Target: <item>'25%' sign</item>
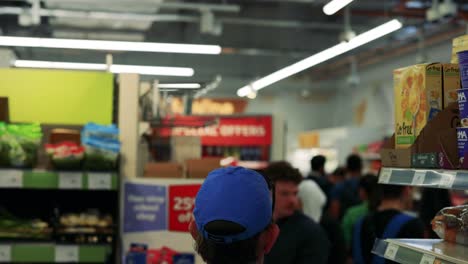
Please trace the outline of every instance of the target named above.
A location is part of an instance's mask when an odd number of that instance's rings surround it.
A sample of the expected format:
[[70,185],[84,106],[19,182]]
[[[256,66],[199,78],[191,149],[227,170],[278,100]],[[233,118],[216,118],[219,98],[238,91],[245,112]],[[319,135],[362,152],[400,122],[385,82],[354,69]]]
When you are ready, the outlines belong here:
[[197,193],[201,186],[200,184],[194,184],[192,185],[173,185],[169,187],[169,231],[175,231],[188,232],[188,227],[190,222],[193,218],[193,211],[195,202],[195,198]]

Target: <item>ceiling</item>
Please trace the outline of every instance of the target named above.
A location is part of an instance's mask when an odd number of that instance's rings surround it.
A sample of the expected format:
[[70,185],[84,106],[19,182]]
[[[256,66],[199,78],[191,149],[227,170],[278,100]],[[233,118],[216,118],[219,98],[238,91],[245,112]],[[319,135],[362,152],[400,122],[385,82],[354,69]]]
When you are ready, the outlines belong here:
[[[40,24],[31,23],[31,8],[36,3],[31,0],[1,0],[0,5],[0,28],[4,35],[38,36],[47,37],[95,39],[206,44],[217,44],[223,46],[223,53],[219,55],[199,55],[123,52],[113,52],[114,63],[157,66],[180,66],[195,68],[195,76],[188,78],[162,77],[157,79],[166,82],[210,82],[218,75],[222,77],[221,85],[212,93],[226,94],[234,96],[237,89],[255,79],[315,53],[337,43],[344,26],[344,13],[340,12],[332,16],[323,15],[322,8],[327,0],[224,0],[184,1],[158,0],[43,0],[39,2],[41,13]],[[357,0],[350,5],[351,28],[359,33],[382,23],[394,17],[403,17],[406,25],[424,25],[424,14],[431,1]],[[28,48],[15,48],[16,56],[22,59],[85,62],[104,62],[106,53],[98,51],[68,50]],[[308,70],[306,78],[302,74],[275,85],[269,91],[273,92],[285,86],[291,89],[301,89],[311,87],[310,82],[318,78]],[[412,37],[414,42],[415,34],[407,36],[403,33],[382,39],[356,51],[357,53],[390,43],[403,42]],[[408,8],[408,2],[419,2],[420,6],[413,8]],[[329,89],[330,85],[324,76],[322,88]],[[210,15],[214,15],[214,23],[209,23]],[[459,7],[462,13],[464,7],[461,0]]]

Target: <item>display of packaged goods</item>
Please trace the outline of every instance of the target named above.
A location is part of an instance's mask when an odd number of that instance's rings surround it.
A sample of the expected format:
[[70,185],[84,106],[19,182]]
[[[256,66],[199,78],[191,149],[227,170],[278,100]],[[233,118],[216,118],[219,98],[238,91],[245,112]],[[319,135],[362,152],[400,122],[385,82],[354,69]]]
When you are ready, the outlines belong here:
[[458,90],[457,91],[458,100],[459,112],[459,116],[462,128],[468,126],[468,100],[467,102],[468,94],[468,89],[460,89]]
[[449,242],[460,244],[468,245],[468,205],[461,205],[463,206],[449,207],[445,208],[438,212],[432,221],[432,228],[435,233],[442,239]]
[[460,79],[460,72],[458,64],[442,64],[443,70],[443,108],[445,108],[451,103],[457,102],[458,95],[457,90],[461,88]]
[[81,163],[84,157],[85,148],[73,142],[63,142],[56,144],[45,144],[46,151],[50,158],[51,162],[55,169],[68,170],[76,170],[81,168]]
[[125,263],[140,264],[157,264],[161,263],[174,264],[195,264],[195,258],[194,254],[186,253],[180,253],[168,247],[164,246],[160,248],[156,249],[148,249],[148,246],[146,244],[136,243],[131,243],[130,247],[126,255],[125,259]]
[[89,123],[84,126],[82,133],[82,138],[96,138],[101,140],[118,141],[119,141],[119,130],[116,125],[100,125],[93,123]]
[[6,124],[0,122],[0,166],[8,167],[29,168],[33,167],[37,162],[38,150],[42,137],[41,127],[37,124]]
[[462,88],[468,88],[468,50],[464,50],[466,51],[461,51],[457,53],[458,58],[459,62],[460,73],[461,83]]
[[468,145],[468,127],[461,127],[457,128],[457,133],[458,151],[458,155],[460,160],[460,164],[463,164],[464,156],[467,151]]
[[85,158],[83,168],[86,170],[107,171],[116,169],[118,157],[120,150],[120,142],[118,141],[119,133],[118,129],[114,125],[108,126],[102,126],[95,124],[87,124],[82,131],[82,143],[85,148]]
[[395,110],[395,145],[396,149],[409,148],[426,124],[430,120],[438,113],[442,110],[442,65],[438,63],[433,63],[429,64],[420,64],[393,70],[394,82]]

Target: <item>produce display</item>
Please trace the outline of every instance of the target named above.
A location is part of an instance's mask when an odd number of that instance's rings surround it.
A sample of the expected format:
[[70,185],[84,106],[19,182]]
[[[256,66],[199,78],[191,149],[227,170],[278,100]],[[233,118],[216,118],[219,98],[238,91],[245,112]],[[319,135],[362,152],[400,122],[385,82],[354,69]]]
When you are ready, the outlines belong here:
[[56,234],[59,241],[75,243],[108,243],[112,242],[115,231],[113,219],[111,215],[101,215],[97,210],[84,213],[71,213],[60,216],[58,225],[56,230]]
[[30,168],[35,166],[37,162],[38,150],[42,137],[41,127],[37,124],[7,124],[0,122],[0,166],[5,167]]
[[84,154],[85,150],[84,147],[80,146],[73,142],[63,142],[56,144],[45,144],[46,151],[50,158],[51,162],[55,169],[66,170],[76,170],[81,168],[81,164],[84,158]]
[[0,210],[0,239],[24,239],[43,240],[47,240],[51,238],[52,234],[52,228],[50,228],[49,224],[39,219],[30,220],[17,218],[10,213],[5,210]]
[[103,126],[92,123],[89,123],[83,128],[81,141],[85,148],[86,157],[83,166],[84,170],[96,170],[100,171],[104,170],[114,170],[117,166],[117,162],[120,149],[119,134],[119,130],[115,125]]
[[438,236],[446,241],[455,243],[468,245],[468,205],[462,205],[464,206],[449,207],[442,209],[435,217],[432,221],[432,228]]

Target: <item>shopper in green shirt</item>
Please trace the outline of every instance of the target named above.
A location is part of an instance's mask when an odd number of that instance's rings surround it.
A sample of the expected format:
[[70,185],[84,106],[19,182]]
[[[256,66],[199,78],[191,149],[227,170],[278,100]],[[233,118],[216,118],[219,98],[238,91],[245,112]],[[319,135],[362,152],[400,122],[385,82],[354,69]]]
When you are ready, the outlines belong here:
[[361,204],[351,207],[346,211],[342,221],[342,227],[347,248],[350,249],[351,245],[353,230],[354,225],[359,219],[367,214],[370,210],[374,210],[378,205],[380,198],[378,192],[378,178],[374,175],[368,174],[360,179],[359,184],[359,194],[360,198],[363,202]]

